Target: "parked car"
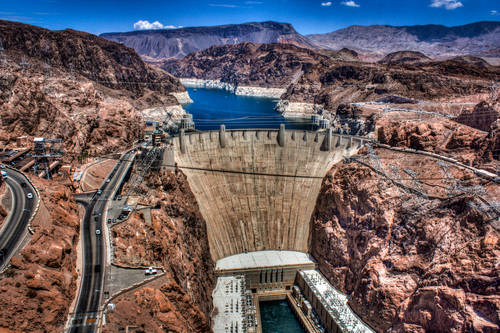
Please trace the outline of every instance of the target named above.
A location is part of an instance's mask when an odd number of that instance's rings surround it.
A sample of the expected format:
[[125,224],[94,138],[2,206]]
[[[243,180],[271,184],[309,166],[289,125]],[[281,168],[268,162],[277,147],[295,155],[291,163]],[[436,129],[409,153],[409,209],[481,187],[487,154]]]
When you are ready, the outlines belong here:
[[27,194],[27,198],[30,199],[34,198],[33,197],[33,195],[31,192]]
[[149,268],[145,270],[145,275],[153,275],[157,274],[157,270],[152,267],[149,267]]
[[102,194],[102,190],[100,188],[97,192],[98,195]]
[[101,230],[100,229],[96,229],[96,235],[101,235]]

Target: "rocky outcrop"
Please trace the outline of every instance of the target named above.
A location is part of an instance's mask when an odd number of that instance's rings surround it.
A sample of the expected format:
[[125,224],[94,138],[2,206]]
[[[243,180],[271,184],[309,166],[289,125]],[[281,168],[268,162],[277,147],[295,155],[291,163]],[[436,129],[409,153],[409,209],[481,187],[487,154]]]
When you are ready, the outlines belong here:
[[[494,203],[497,199],[495,186],[481,181],[470,173],[422,156],[415,157],[402,153],[376,148],[371,155],[363,153],[354,162],[335,166],[324,180],[312,219],[311,251],[324,275],[339,289],[349,295],[349,305],[363,320],[379,332],[494,332],[500,329],[500,299],[498,261],[500,250],[499,231],[494,229],[495,213],[486,203]],[[451,176],[441,178],[437,175],[447,173]]]
[[432,57],[441,57],[485,53],[497,48],[500,43],[500,23],[496,21],[489,22],[478,22],[460,26],[448,27],[440,25],[396,26],[377,25],[367,26],[352,26],[329,33],[308,35],[307,37],[320,47],[335,50],[345,47],[379,59],[385,54],[405,50],[418,51]]
[[128,267],[162,267],[167,274],[156,282],[126,293],[113,301],[116,305],[116,310],[108,313],[105,332],[115,332],[129,325],[138,326],[149,332],[163,330],[174,332],[210,332],[210,317],[212,309],[211,292],[215,285],[214,264],[209,253],[206,225],[184,175],[169,172],[164,174],[154,173],[149,175],[142,186],[148,194],[141,203],[152,206],[150,224],[146,221],[142,213],[138,213],[122,224],[115,226],[112,230],[115,258],[115,264]]
[[286,92],[286,88],[274,88],[258,87],[242,86],[238,86],[235,91],[235,95],[248,96],[262,97],[275,98],[280,98],[281,95]]
[[483,59],[479,57],[469,56],[456,56],[458,57],[454,57],[451,59],[450,60],[463,63],[470,64],[481,67],[487,67],[491,66],[488,62]]
[[480,130],[486,132],[490,131],[494,123],[497,122],[500,116],[499,108],[498,104],[494,106],[484,101],[475,106],[472,110],[465,111],[457,117],[456,116],[455,121]]
[[178,80],[162,71],[146,65],[134,51],[120,44],[83,32],[69,29],[62,31],[52,31],[30,25],[14,22],[0,20],[0,31],[2,35],[3,46],[9,56],[15,57],[19,64],[23,59],[30,64],[35,59],[47,65],[43,67],[64,69],[110,88],[127,90],[133,92],[136,97],[143,96],[147,90],[154,91],[167,96],[170,92],[184,91]]
[[127,146],[142,136],[142,111],[155,107],[176,108],[178,117],[184,115],[175,94],[185,93],[185,89],[179,81],[164,71],[145,64],[134,51],[126,47],[86,33],[71,30],[53,31],[15,22],[0,21],[0,29],[3,45],[0,87],[0,111],[2,115],[2,124],[0,128],[0,143],[10,144],[20,135],[62,138],[67,152],[64,157],[71,159],[83,155],[107,153]]
[[9,206],[5,207],[5,203],[9,201],[7,197],[10,197],[10,192],[3,178],[3,177],[0,176],[0,228],[8,215],[10,207]]
[[177,100],[181,105],[188,104],[192,103],[193,101],[190,97],[186,90],[185,92],[175,92],[171,94],[177,99]]
[[79,210],[77,205],[73,200],[71,189],[68,185],[56,185],[55,183],[35,178],[35,184],[40,192],[42,203],[32,225],[34,232],[30,241],[21,253],[11,259],[11,267],[7,269],[0,280],[0,305],[3,309],[0,313],[0,330],[4,328],[17,332],[59,332],[63,330],[71,303],[76,295],[76,281],[77,277],[76,266],[77,257],[76,252],[79,235]]
[[314,45],[306,38],[296,32],[292,25],[286,23],[282,23],[269,21],[267,22],[253,22],[249,23],[202,27],[192,27],[164,30],[159,30],[137,31],[121,33],[109,33],[101,34],[101,37],[123,44],[134,49],[146,60],[155,62],[175,58],[180,59],[196,51],[206,49],[214,45],[236,44],[244,42],[265,43],[278,43],[293,44],[302,47],[314,47]]
[[400,122],[393,114],[393,119],[388,115],[376,121],[377,128],[376,133],[378,141],[385,144],[396,147],[407,147],[419,150],[427,151],[455,158],[462,163],[471,166],[486,169],[494,172],[500,166],[495,148],[497,138],[494,131],[487,133],[466,126],[460,125],[450,120],[442,119],[429,119],[418,122]]
[[394,52],[387,55],[378,62],[382,64],[393,63],[416,63],[430,61],[432,60],[424,54],[420,52],[412,51],[397,51],[399,52]]
[[313,115],[319,114],[323,112],[323,107],[317,104],[311,103],[291,102],[287,100],[280,100],[277,104],[275,109],[283,115],[284,117],[291,118],[295,117],[300,118],[309,118]]

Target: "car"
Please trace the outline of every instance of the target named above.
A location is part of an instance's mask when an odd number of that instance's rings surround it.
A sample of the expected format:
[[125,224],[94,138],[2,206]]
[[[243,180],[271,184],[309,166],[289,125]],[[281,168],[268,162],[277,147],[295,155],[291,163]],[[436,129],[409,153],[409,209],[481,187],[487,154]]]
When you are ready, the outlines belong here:
[[106,183],[109,183],[110,181],[109,177],[107,180],[106,178]]
[[102,194],[102,190],[100,188],[97,192],[98,195]]
[[120,195],[118,195],[117,198],[117,200],[122,200],[122,196]]
[[110,218],[108,218],[107,223],[112,223],[112,219]]
[[27,194],[27,198],[30,199],[34,198],[33,197],[33,195],[31,192]]
[[3,169],[5,169],[5,165],[4,164],[0,164],[0,168]]
[[149,267],[149,268],[145,270],[145,275],[153,275],[157,274],[157,270],[152,267]]
[[96,235],[100,235],[101,234],[101,230],[100,229],[96,229]]

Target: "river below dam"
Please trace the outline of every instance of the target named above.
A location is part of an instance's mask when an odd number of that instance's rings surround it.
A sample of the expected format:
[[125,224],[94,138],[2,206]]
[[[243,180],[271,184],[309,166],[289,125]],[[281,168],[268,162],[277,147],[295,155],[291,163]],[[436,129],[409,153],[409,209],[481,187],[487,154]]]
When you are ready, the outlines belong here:
[[262,325],[262,333],[304,333],[305,331],[301,326],[299,322],[295,316],[286,300],[280,300],[276,301],[269,301],[259,302]]
[[196,129],[204,131],[218,129],[221,124],[225,124],[227,129],[236,129],[257,128],[274,129],[279,128],[280,124],[284,123],[287,129],[298,129],[311,130],[311,125],[310,121],[291,119],[286,119],[274,109],[278,101],[277,99],[262,97],[240,96],[221,89],[191,88],[187,88],[189,95],[194,102],[184,106],[184,110],[193,115]]

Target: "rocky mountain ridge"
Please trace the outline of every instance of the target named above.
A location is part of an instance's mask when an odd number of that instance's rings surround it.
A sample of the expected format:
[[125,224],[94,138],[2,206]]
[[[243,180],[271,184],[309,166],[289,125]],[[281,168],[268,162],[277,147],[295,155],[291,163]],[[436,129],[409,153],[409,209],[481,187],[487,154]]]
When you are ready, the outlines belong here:
[[185,89],[176,78],[161,69],[145,64],[135,51],[122,45],[82,32],[72,30],[54,31],[16,22],[0,21],[0,36],[3,48],[0,52],[0,110],[2,114],[2,122],[0,126],[0,142],[7,145],[20,136],[60,137],[64,140],[68,158],[73,158],[84,153],[105,153],[130,144],[142,135],[142,119],[148,115],[151,108],[160,107],[166,115],[169,111],[179,114],[184,112],[174,94],[185,94]]
[[460,26],[449,27],[438,25],[392,26],[383,25],[361,26],[356,25],[323,34],[300,35],[291,24],[268,21],[214,26],[206,26],[172,29],[103,33],[101,37],[121,43],[136,50],[146,60],[153,63],[173,59],[179,59],[199,50],[203,50],[215,45],[237,44],[242,42],[267,43],[285,43],[313,49],[335,50],[349,49],[359,53],[362,58],[368,60],[379,60],[389,53],[408,50],[422,53],[428,56],[442,59],[470,55],[495,59],[500,58],[500,22],[496,21],[477,22]]
[[352,26],[324,34],[318,34],[306,35],[310,40],[321,48],[332,49],[336,50],[345,47],[370,55],[376,58],[380,58],[389,53],[405,50],[421,52],[431,57],[452,57],[458,55],[480,55],[487,52],[492,57],[499,57],[498,49],[500,44],[500,21],[485,21],[460,26],[448,27],[440,25],[392,26],[384,25]]
[[215,26],[179,28],[180,29],[134,31],[121,33],[104,33],[99,36],[125,45],[134,49],[146,60],[155,62],[162,61],[174,58],[178,59],[196,51],[206,49],[214,45],[235,44],[245,42],[268,43],[285,43],[298,45],[304,47],[315,47],[308,39],[296,32],[291,24],[268,21],[266,22],[255,22]]

